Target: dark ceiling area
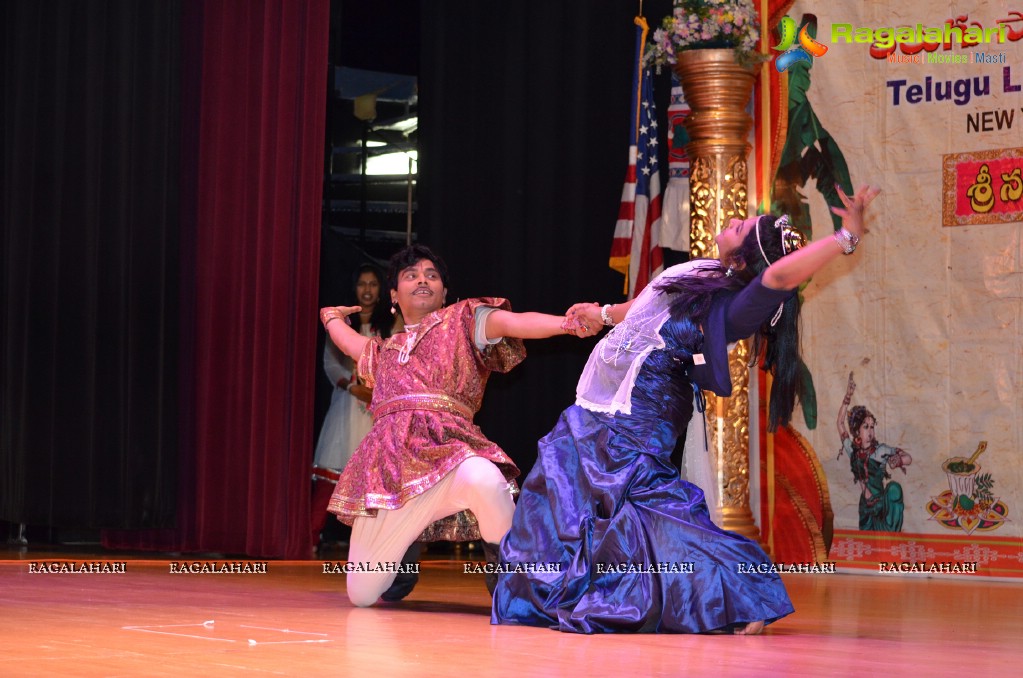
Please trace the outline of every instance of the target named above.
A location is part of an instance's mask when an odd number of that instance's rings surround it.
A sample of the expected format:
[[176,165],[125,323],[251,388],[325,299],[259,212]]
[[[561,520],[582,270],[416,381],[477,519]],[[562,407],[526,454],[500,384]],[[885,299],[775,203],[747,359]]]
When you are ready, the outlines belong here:
[[419,0],[389,0],[368,2],[364,0],[331,0],[330,60],[333,65],[410,75],[418,75],[420,47],[420,17]]
[[[401,127],[416,118],[417,92],[420,52],[420,8],[418,0],[405,2],[370,2],[351,0],[331,0],[328,94],[323,225],[325,255],[323,273],[327,278],[347,278],[346,272],[368,258],[383,260],[406,242],[415,225],[417,169],[401,159],[416,155],[418,142],[415,128]],[[371,164],[383,156],[391,157],[396,168],[381,177]]]
[[[354,303],[354,271],[368,260],[384,264],[391,254],[405,244],[409,224],[408,205],[412,204],[412,228],[414,236],[417,175],[371,176],[363,173],[362,161],[384,153],[417,150],[418,133],[382,129],[388,122],[416,115],[416,101],[391,101],[402,97],[410,80],[415,94],[419,75],[421,39],[420,0],[330,0],[329,60],[325,149],[320,276],[320,299],[323,304]],[[364,120],[357,117],[353,93],[376,91],[394,81],[398,85],[380,94],[372,107],[373,119]],[[318,428],[329,402],[331,389],[321,369],[317,369],[316,423]]]

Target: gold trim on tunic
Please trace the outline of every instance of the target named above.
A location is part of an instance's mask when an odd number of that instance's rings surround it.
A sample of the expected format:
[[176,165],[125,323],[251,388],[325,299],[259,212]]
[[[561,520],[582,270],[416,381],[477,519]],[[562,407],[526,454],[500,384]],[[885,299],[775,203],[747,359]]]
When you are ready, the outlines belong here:
[[461,416],[471,420],[474,414],[472,408],[452,397],[444,394],[426,393],[413,393],[394,397],[374,407],[372,412],[374,421],[396,412],[414,410],[427,410],[443,412]]

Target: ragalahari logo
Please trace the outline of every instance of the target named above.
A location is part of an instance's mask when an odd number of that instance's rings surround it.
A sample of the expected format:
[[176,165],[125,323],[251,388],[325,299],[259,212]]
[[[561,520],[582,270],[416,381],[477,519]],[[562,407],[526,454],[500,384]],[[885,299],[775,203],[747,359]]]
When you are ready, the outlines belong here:
[[803,26],[798,35],[799,44],[795,46],[797,24],[792,18],[785,16],[779,24],[780,42],[773,49],[782,53],[775,59],[775,65],[778,72],[783,72],[796,62],[801,61],[812,62],[811,56],[816,57],[821,57],[828,51],[828,47],[810,37],[808,31],[809,23]]

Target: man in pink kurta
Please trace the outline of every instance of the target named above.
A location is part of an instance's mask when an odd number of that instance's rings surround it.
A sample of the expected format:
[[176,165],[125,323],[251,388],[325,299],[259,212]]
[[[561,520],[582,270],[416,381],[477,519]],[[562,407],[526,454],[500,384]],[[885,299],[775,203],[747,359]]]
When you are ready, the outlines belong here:
[[490,372],[506,372],[525,358],[522,338],[539,339],[565,334],[592,336],[598,328],[544,313],[512,313],[506,300],[495,298],[468,299],[445,307],[447,275],[444,262],[425,246],[411,245],[391,257],[389,280],[392,307],[400,305],[406,330],[385,340],[363,338],[342,321],[359,307],[324,307],[320,317],[332,341],[348,355],[358,359],[359,376],[374,390],[370,409],[375,421],[339,480],[328,508],[352,526],[347,584],[349,599],[357,606],[370,606],[382,595],[389,600],[401,599],[412,588],[402,581],[394,582],[398,564],[414,542],[437,540],[465,541],[483,538],[486,552],[496,554],[496,545],[511,526],[518,468],[499,447],[485,437],[472,420],[480,406]]
[[[367,345],[358,365],[360,378],[374,390],[370,407],[375,422],[338,482],[328,509],[349,525],[358,516],[375,516],[378,509],[396,509],[435,485],[462,462],[474,456],[492,461],[502,472],[511,492],[520,470],[498,445],[486,438],[472,420],[481,405],[490,371],[507,372],[526,358],[522,340],[506,338],[480,349],[474,340],[478,312],[496,308],[511,309],[508,301],[496,298],[466,299],[428,315],[421,323],[387,339],[374,338]],[[464,541],[480,539],[479,529],[473,517],[449,516],[430,526],[422,541]],[[406,363],[404,347],[409,346]]]

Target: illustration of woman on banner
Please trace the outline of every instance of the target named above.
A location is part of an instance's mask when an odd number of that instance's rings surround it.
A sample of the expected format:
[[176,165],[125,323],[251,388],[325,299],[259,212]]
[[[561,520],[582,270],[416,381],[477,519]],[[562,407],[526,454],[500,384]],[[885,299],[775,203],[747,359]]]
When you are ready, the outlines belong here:
[[903,528],[904,500],[902,486],[891,478],[888,468],[900,468],[905,475],[907,466],[912,463],[912,458],[906,451],[878,442],[876,438],[876,418],[865,406],[857,405],[848,410],[856,385],[850,372],[846,393],[838,414],[837,425],[842,442],[839,458],[844,454],[848,455],[854,480],[861,488],[859,507],[859,529],[865,531],[899,532]]

